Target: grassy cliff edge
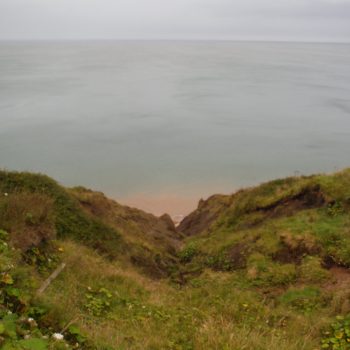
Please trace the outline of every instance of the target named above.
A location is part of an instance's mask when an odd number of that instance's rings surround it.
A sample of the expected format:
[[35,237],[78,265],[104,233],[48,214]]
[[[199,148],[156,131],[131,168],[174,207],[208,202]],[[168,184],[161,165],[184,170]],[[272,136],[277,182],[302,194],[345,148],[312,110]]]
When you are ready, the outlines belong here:
[[[0,171],[0,345],[2,349],[201,349],[350,349],[350,193],[350,168],[334,174],[293,177],[271,181],[256,187],[241,190],[231,195],[214,195],[203,202],[175,228],[169,216],[156,217],[139,210],[123,206],[99,193],[80,187],[68,189],[46,176],[37,174]],[[36,293],[38,288],[63,261],[67,266],[40,296]]]

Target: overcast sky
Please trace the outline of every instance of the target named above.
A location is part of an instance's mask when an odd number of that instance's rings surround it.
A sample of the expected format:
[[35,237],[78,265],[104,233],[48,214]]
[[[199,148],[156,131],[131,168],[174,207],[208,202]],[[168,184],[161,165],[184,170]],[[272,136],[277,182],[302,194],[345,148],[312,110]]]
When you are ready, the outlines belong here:
[[195,39],[226,39],[326,41],[350,41],[350,0],[0,0],[0,39]]

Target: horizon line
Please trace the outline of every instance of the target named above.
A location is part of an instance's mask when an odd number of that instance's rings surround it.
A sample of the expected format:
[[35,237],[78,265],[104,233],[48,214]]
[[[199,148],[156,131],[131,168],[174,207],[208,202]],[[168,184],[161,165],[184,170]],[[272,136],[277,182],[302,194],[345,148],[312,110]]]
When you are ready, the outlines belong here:
[[245,38],[219,39],[207,38],[209,39],[199,38],[188,39],[180,38],[167,38],[169,39],[161,38],[0,38],[0,42],[98,42],[166,42],[240,42],[263,43],[294,43],[317,44],[350,44],[350,39],[338,41],[334,40],[324,40],[308,39],[304,40],[292,39],[253,39]]

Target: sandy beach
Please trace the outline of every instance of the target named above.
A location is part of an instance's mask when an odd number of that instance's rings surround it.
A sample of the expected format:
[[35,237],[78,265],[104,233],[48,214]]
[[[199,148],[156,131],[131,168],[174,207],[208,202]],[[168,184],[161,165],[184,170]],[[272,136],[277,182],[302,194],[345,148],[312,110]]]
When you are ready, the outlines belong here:
[[122,204],[141,209],[147,212],[149,212],[157,216],[167,213],[173,218],[174,222],[179,222],[184,216],[188,214],[196,208],[199,201],[201,197],[198,195],[191,195],[187,196],[174,194],[160,194],[156,195],[144,194],[140,194],[118,199],[116,200]]

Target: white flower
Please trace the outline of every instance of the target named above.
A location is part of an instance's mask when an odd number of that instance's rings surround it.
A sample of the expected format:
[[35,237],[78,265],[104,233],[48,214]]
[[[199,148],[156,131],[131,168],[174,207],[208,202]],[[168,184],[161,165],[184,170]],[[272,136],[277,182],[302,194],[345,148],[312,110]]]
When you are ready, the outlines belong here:
[[59,333],[55,333],[52,335],[52,339],[53,338],[56,340],[63,340],[64,338],[63,334]]
[[8,196],[8,193],[4,193],[4,196]]
[[28,322],[33,322],[35,320],[33,318],[29,317],[28,320]]

